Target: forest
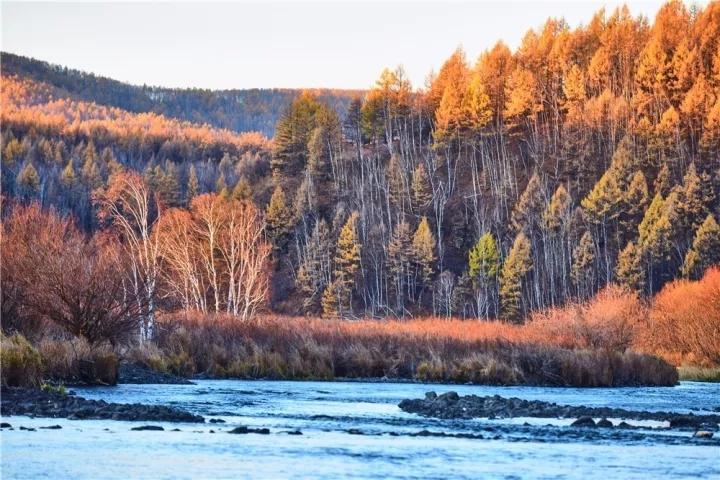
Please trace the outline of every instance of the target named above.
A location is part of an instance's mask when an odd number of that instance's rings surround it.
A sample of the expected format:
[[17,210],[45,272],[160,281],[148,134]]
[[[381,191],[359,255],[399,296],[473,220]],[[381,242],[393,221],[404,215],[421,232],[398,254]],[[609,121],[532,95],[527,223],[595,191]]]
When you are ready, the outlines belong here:
[[[240,132],[258,131],[269,137],[273,135],[275,125],[286,105],[301,93],[301,89],[255,89],[215,91],[204,89],[176,89],[148,86],[134,86],[108,78],[9,53],[3,52],[0,61],[0,67],[4,75],[14,75],[50,84],[63,91],[61,95],[138,113],[152,112],[196,123],[206,123],[215,127]],[[312,89],[314,94],[335,108],[342,116],[353,97],[362,93],[358,91],[333,89]]]
[[[135,86],[2,53],[2,62],[3,330],[33,339],[48,328],[70,333],[92,345],[129,343],[136,336],[157,341],[162,354],[145,346],[143,360],[184,375],[211,370],[220,375],[329,375],[347,376],[350,364],[361,374],[419,375],[417,358],[398,360],[391,344],[422,356],[423,378],[466,380],[466,371],[447,369],[427,335],[465,342],[443,358],[473,354],[469,344],[510,341],[520,353],[497,358],[505,370],[488,380],[508,384],[540,375],[513,363],[545,345],[552,364],[562,364],[563,348],[654,353],[675,364],[717,366],[720,362],[720,278],[720,161],[720,1],[701,9],[670,0],[651,21],[624,8],[598,12],[584,25],[574,28],[554,17],[526,34],[515,52],[500,42],[472,60],[459,47],[423,86],[410,85],[401,66],[385,69],[367,92],[331,91],[183,91]],[[220,328],[258,343],[238,354],[203,351],[199,331],[223,344]],[[271,362],[290,342],[297,351],[315,345],[318,362],[289,368]],[[366,361],[347,359],[332,349],[355,341],[364,346]],[[695,298],[699,314],[681,309],[682,297]],[[293,338],[292,321],[314,338]],[[641,362],[633,359],[596,358],[587,362]],[[337,320],[332,334],[318,317]],[[245,366],[231,363],[238,356],[256,359]],[[589,380],[594,385],[614,384],[605,378]],[[462,332],[475,329],[479,336],[465,339]]]

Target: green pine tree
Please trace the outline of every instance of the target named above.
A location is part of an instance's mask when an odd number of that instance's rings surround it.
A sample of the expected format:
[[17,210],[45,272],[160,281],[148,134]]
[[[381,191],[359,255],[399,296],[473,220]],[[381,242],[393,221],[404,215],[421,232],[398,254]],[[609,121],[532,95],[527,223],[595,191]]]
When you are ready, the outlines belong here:
[[704,221],[697,230],[693,241],[692,248],[687,252],[682,269],[682,274],[686,277],[693,279],[699,279],[707,268],[714,265],[720,265],[720,227],[714,217],[709,213]]

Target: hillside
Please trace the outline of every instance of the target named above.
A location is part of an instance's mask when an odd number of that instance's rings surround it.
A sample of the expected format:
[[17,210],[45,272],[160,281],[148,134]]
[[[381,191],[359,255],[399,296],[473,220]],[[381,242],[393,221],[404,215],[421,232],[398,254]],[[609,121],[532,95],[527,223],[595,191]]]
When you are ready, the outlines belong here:
[[[70,97],[111,107],[115,107],[135,113],[151,112],[196,123],[206,123],[215,127],[240,132],[257,131],[270,138],[274,133],[275,124],[287,106],[301,93],[301,89],[254,89],[232,90],[176,89],[148,86],[135,86],[104,77],[9,53],[3,51],[0,55],[1,71],[4,76],[15,75],[51,85],[63,91]],[[340,115],[344,115],[351,100],[364,92],[353,90],[313,89],[313,93],[337,110]]]
[[[573,29],[556,18],[527,33],[516,52],[500,42],[471,61],[460,48],[450,56],[426,89],[412,88],[401,67],[383,70],[375,86],[341,113],[317,91],[298,94],[277,119],[272,140],[181,120],[173,112],[183,94],[205,99],[201,93],[134,87],[10,56],[3,77],[3,194],[25,203],[35,201],[75,215],[87,232],[105,231],[96,195],[112,188],[119,169],[141,174],[160,215],[172,206],[172,228],[161,233],[195,249],[171,263],[166,252],[157,284],[158,306],[168,309],[192,306],[202,311],[231,311],[236,263],[224,264],[215,256],[215,234],[199,234],[223,201],[252,202],[262,213],[262,234],[271,246],[255,266],[268,277],[267,301],[262,307],[276,312],[341,317],[402,317],[428,314],[521,321],[535,312],[591,298],[611,284],[618,284],[642,298],[649,298],[678,277],[697,279],[720,258],[720,2],[712,2],[704,9],[689,9],[680,1],[666,3],[652,23],[624,8],[598,12],[586,25]],[[207,93],[213,107],[201,115],[210,118],[224,108],[221,94]],[[202,269],[192,260],[208,250],[213,255]],[[128,110],[106,105],[113,102],[128,105]]]

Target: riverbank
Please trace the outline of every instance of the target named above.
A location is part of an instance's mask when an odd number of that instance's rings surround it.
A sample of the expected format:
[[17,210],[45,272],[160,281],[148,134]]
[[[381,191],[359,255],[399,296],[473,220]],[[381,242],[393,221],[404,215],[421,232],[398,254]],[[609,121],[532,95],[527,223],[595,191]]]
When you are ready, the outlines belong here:
[[103,400],[89,400],[78,396],[55,391],[30,388],[8,387],[2,387],[0,402],[0,415],[4,417],[18,415],[35,417],[64,418],[77,420],[98,419],[136,421],[154,421],[204,423],[203,417],[178,408],[160,405],[130,404],[109,403]]

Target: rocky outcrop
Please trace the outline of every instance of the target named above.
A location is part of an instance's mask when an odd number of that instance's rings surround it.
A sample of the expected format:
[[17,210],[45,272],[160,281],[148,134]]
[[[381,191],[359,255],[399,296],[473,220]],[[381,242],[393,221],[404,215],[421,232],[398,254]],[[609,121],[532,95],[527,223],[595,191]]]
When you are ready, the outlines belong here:
[[35,389],[8,387],[3,387],[1,392],[0,412],[1,416],[23,415],[37,417],[43,417],[77,419],[106,419],[132,421],[154,421],[203,423],[205,418],[181,409],[159,405],[127,404],[110,403],[103,400],[89,400],[73,395]]
[[448,392],[438,396],[435,392],[428,392],[424,399],[410,399],[401,401],[399,406],[403,411],[424,416],[444,419],[536,417],[541,418],[575,418],[574,426],[597,426],[608,427],[613,425],[606,420],[600,425],[595,423],[594,418],[606,419],[608,417],[635,420],[653,420],[670,422],[671,428],[692,428],[705,427],[717,428],[720,421],[720,415],[712,414],[706,415],[680,414],[668,412],[632,411],[618,408],[559,405],[555,403],[515,398],[504,398],[497,395],[484,397],[471,395],[461,397],[455,392]]

